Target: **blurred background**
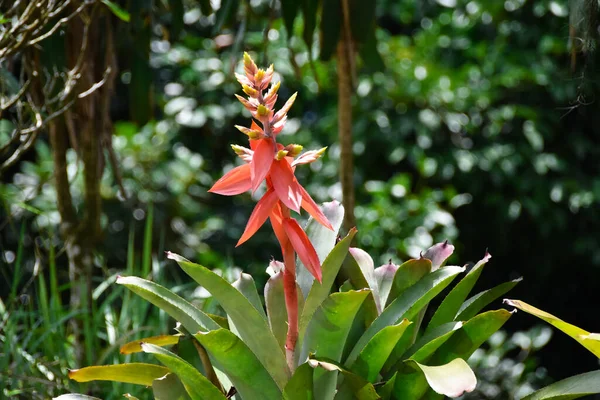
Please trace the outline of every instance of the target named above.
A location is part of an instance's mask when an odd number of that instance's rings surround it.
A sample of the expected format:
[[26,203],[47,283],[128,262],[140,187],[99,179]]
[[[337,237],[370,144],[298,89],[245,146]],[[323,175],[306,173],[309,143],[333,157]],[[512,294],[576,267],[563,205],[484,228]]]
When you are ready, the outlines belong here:
[[[488,248],[493,258],[477,287],[481,289],[523,276],[524,280],[510,294],[592,332],[599,332],[600,246],[600,130],[597,1],[582,0],[469,0],[379,0],[372,3],[353,0],[170,0],[47,2],[46,29],[22,46],[5,33],[18,22],[2,15],[25,15],[26,8],[0,2],[0,87],[3,99],[18,98],[0,113],[0,298],[0,387],[8,398],[46,398],[78,385],[65,379],[67,368],[126,359],[117,347],[139,333],[166,333],[172,321],[112,285],[118,273],[149,276],[184,295],[211,304],[162,254],[167,249],[233,277],[239,269],[252,273],[261,285],[266,281],[265,267],[279,249],[267,228],[240,248],[234,248],[255,203],[250,194],[227,198],[206,193],[214,181],[239,161],[228,145],[246,141],[233,125],[247,125],[250,117],[233,95],[242,93],[233,73],[241,71],[242,52],[248,51],[263,68],[273,63],[281,85],[280,102],[299,92],[280,142],[302,144],[306,150],[329,146],[325,158],[298,170],[298,177],[318,203],[342,198],[338,117],[345,98],[351,100],[357,246],[369,252],[378,263],[402,263],[436,242],[447,239],[458,248],[449,263],[459,265],[480,259]],[[507,399],[554,380],[598,368],[598,362],[570,338],[542,327],[529,315],[518,314],[471,361],[482,376],[475,398]],[[350,5],[350,33],[340,27],[344,3]],[[106,399],[123,391],[115,385],[96,388]],[[338,95],[339,84],[347,80],[352,97]],[[340,67],[345,42],[350,69]],[[51,8],[70,3],[53,14]]]

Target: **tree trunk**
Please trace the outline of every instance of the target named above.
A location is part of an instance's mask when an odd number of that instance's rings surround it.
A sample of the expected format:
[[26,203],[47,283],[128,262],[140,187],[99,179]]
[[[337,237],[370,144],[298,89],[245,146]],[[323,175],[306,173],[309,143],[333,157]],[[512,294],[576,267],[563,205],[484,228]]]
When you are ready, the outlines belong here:
[[353,50],[351,40],[346,33],[350,30],[344,29],[338,44],[337,51],[338,89],[338,130],[341,153],[340,154],[340,177],[343,198],[342,202],[345,210],[343,225],[347,231],[356,225],[355,214],[354,216],[355,198],[353,173],[352,128],[352,94],[353,90],[352,79],[353,72],[352,65]]

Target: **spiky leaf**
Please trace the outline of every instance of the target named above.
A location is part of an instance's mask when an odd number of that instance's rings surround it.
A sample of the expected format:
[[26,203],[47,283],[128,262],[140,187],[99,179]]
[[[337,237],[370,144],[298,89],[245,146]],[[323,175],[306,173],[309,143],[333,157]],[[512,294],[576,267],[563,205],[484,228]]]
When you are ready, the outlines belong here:
[[283,387],[288,378],[288,370],[284,355],[275,337],[268,326],[267,322],[246,297],[220,276],[200,265],[191,262],[173,253],[168,253],[168,257],[177,261],[181,268],[200,285],[204,287],[221,305],[230,319],[235,325],[240,337],[256,356],[273,377],[279,386]]
[[186,391],[192,399],[226,399],[223,393],[216,387],[203,375],[193,366],[175,354],[167,350],[155,345],[147,343],[141,345],[144,352],[152,354],[163,364],[169,368],[181,381]]
[[[280,400],[282,395],[280,388],[272,376],[277,371],[268,371],[246,344],[230,331],[225,329],[220,329],[213,331],[194,335],[207,351],[217,367],[227,375],[237,390],[243,398],[251,399]],[[287,382],[287,372],[283,371],[286,376],[284,383]]]
[[368,328],[364,334],[359,340],[349,356],[347,362],[352,363],[375,334],[387,326],[392,325],[405,318],[411,320],[417,315],[422,308],[438,294],[460,273],[464,271],[463,267],[447,266],[427,275],[405,291],[401,296],[394,300],[372,324]]
[[135,277],[119,277],[115,283],[123,285],[138,295],[161,309],[183,325],[184,328],[190,332],[219,329],[219,325],[206,314],[176,294],[156,283]]

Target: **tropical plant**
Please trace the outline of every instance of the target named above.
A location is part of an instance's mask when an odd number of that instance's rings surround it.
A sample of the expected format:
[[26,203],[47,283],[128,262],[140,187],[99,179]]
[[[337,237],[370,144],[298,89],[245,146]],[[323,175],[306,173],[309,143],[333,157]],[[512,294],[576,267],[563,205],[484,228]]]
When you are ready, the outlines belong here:
[[[250,190],[256,191],[265,180],[267,189],[257,204],[238,245],[249,239],[269,217],[280,245],[284,262],[272,260],[267,271],[271,275],[264,289],[264,307],[252,276],[243,273],[232,285],[215,272],[168,251],[167,257],[177,262],[184,272],[210,293],[222,308],[224,316],[208,314],[176,294],[154,282],[133,276],[119,277],[117,281],[179,321],[174,334],[142,338],[123,346],[120,351],[127,354],[141,352],[152,354],[163,366],[141,363],[93,366],[71,371],[68,376],[77,381],[106,380],[151,386],[156,399],[222,399],[234,397],[245,399],[282,399],[331,398],[389,399],[457,397],[476,388],[476,378],[466,361],[475,350],[507,321],[511,313],[503,309],[479,313],[482,309],[516,285],[520,280],[514,280],[467,298],[491,256],[487,253],[445,297],[427,324],[423,324],[426,307],[467,267],[443,266],[455,249],[449,242],[438,243],[400,266],[391,263],[375,268],[373,260],[364,250],[350,246],[357,230],[352,228],[343,239],[337,240],[345,209],[337,202],[326,203],[320,209],[298,182],[294,174],[295,166],[315,161],[325,149],[300,154],[301,146],[277,144],[277,136],[285,124],[286,114],[295,99],[293,95],[278,112],[273,112],[280,83],[276,83],[264,94],[273,75],[273,68],[258,69],[249,55],[244,54],[244,75],[236,75],[249,98],[238,97],[255,119],[250,128],[236,127],[250,138],[250,149],[234,145],[233,150],[247,163],[233,169],[214,184],[210,191],[225,195],[234,195]],[[178,344],[185,339],[191,340],[199,354],[197,360],[186,360],[163,346]],[[289,211],[309,211],[311,216],[304,230]]]

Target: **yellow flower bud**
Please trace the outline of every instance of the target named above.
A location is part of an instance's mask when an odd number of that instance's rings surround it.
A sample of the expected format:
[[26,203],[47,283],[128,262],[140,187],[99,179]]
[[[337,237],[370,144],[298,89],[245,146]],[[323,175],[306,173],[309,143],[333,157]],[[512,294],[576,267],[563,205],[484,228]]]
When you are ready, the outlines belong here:
[[258,91],[255,89],[247,85],[242,85],[243,90],[248,96],[256,98],[257,96],[258,98]]
[[257,108],[257,116],[260,117],[265,117],[269,115],[269,111],[270,111],[267,107],[261,104]]
[[286,145],[285,149],[290,157],[295,157],[299,154],[300,154],[303,149],[303,146],[296,144],[291,144],[287,146]]
[[278,160],[282,160],[283,159],[288,155],[288,151],[286,150],[279,150],[276,155],[276,159]]

